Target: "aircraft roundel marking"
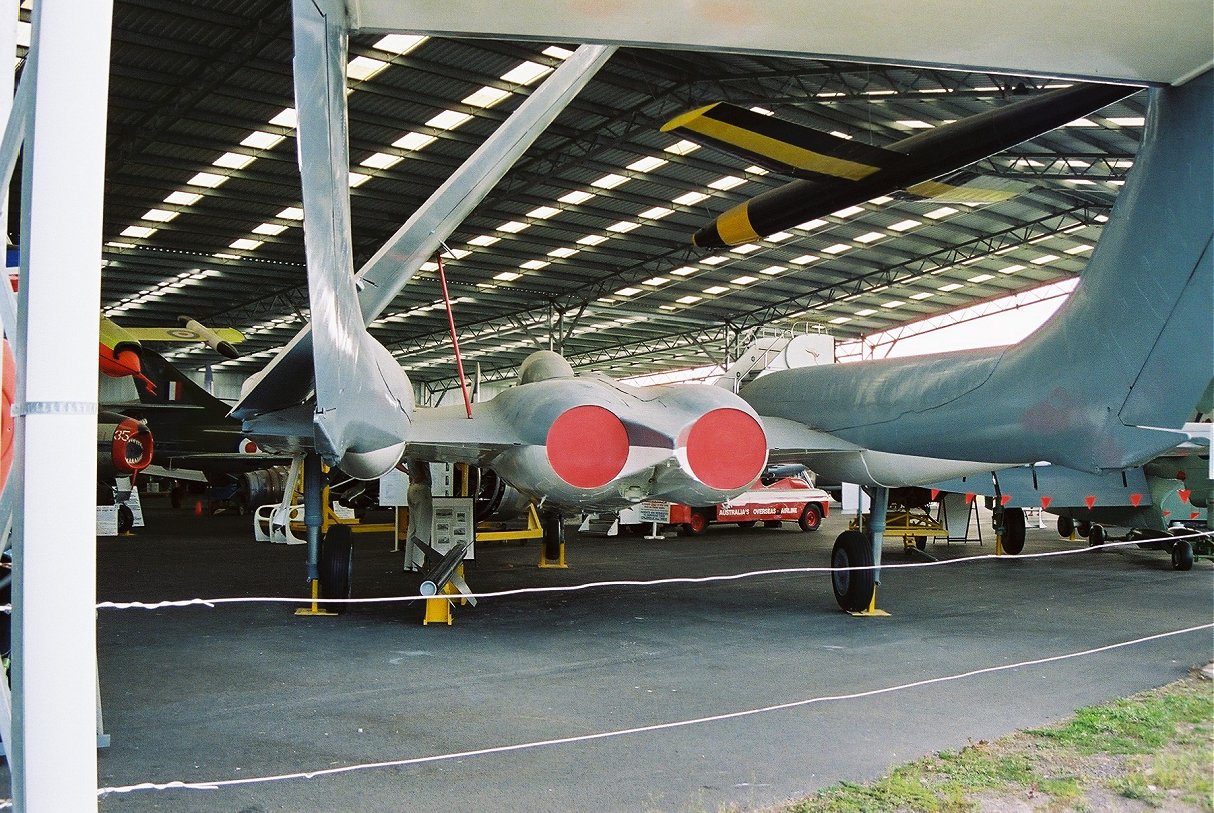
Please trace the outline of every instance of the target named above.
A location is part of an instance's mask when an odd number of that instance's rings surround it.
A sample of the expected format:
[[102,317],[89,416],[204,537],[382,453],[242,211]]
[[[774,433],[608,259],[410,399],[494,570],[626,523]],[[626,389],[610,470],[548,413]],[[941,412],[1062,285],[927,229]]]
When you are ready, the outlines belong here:
[[172,328],[166,330],[166,334],[176,339],[189,340],[199,340],[200,336],[196,331],[188,329]]
[[546,453],[553,470],[563,481],[577,488],[597,488],[608,483],[618,475],[627,460],[629,449],[627,430],[617,416],[606,408],[595,405],[579,405],[565,411],[554,421],[548,431],[546,441]]
[[253,454],[259,451],[257,443],[248,439],[246,439],[241,442],[240,452],[243,454]]
[[1041,506],[1043,510],[1047,510],[1052,501],[1052,497],[1044,494],[1041,498]]
[[965,503],[969,504],[973,503],[976,495],[974,492],[966,492],[965,495]]
[[1135,508],[1139,507],[1143,499],[1142,494],[1138,493],[1133,493],[1129,496],[1131,503]]
[[687,437],[686,448],[688,464],[692,472],[700,481],[713,488],[722,489],[744,488],[760,476],[767,459],[767,443],[765,433],[757,421],[747,413],[734,408],[718,408],[708,412],[696,421]]
[[1086,505],[1089,510],[1093,509],[1093,508],[1098,498],[1094,495],[1088,495],[1084,497],[1084,501]]
[[1198,511],[1192,511],[1190,514],[1190,520],[1194,520],[1198,518],[1200,516],[1200,512]]
[[931,488],[931,500],[936,501],[940,493],[940,490],[936,488]]

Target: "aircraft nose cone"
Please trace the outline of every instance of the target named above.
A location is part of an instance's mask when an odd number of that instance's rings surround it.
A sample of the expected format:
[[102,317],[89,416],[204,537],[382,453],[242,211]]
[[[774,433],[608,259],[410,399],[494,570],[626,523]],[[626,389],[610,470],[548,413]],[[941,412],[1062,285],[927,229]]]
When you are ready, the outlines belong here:
[[686,448],[687,464],[694,476],[709,487],[724,490],[743,489],[760,476],[767,459],[767,443],[765,433],[757,420],[745,412],[732,408],[718,408],[708,412],[695,422],[687,437]]

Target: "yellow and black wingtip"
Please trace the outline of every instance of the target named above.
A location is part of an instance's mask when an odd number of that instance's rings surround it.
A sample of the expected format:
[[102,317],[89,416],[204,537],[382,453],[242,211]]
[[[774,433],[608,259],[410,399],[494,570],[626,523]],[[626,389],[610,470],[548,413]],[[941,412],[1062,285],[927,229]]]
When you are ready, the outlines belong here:
[[676,130],[685,129],[694,121],[707,114],[721,103],[717,102],[694,109],[680,114],[672,118],[660,127],[660,132],[671,132]]

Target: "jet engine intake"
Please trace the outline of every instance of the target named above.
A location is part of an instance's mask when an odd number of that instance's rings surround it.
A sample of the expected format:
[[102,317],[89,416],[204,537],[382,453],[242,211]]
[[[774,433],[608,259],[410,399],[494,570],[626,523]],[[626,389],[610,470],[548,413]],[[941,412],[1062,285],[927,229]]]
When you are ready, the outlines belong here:
[[145,422],[118,413],[99,413],[97,428],[99,474],[103,476],[130,476],[143,470],[152,462],[153,448],[152,435]]

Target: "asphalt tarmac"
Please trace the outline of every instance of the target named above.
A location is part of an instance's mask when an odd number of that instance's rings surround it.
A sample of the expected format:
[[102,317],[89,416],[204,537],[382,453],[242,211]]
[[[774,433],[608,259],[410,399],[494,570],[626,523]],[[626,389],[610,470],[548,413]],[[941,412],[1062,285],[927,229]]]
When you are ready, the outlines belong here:
[[[702,585],[615,587],[482,600],[478,606],[457,608],[454,626],[421,626],[419,604],[356,604],[337,617],[299,618],[284,604],[245,604],[158,610],[101,610],[98,623],[103,710],[112,745],[98,753],[101,786],[236,780],[410,759],[629,729],[872,690],[1093,648],[1212,621],[1214,566],[1202,560],[1188,573],[1172,572],[1167,554],[1128,549],[1038,560],[1000,560],[912,570],[886,570],[878,602],[889,618],[854,618],[838,611],[825,573],[761,577]],[[140,791],[103,796],[101,811],[708,811],[762,808],[842,780],[865,780],[916,757],[1056,721],[1080,707],[1169,682],[1213,658],[1214,638],[1205,630],[1089,656],[853,699],[834,700],[683,727],[411,765],[201,790]],[[148,498],[148,526],[132,537],[99,539],[99,601],[304,595],[304,549],[253,543],[249,517],[195,516]],[[538,570],[536,543],[481,545],[467,579],[476,591],[596,581],[737,573],[761,569],[828,565],[830,547],[845,520],[835,512],[817,533],[714,525],[704,536],[651,541],[636,537],[570,539],[567,570]],[[355,536],[355,596],[392,596],[416,591],[385,534]],[[944,560],[993,552],[989,529],[985,543],[928,545],[928,552]],[[1030,529],[1025,553],[1073,548],[1051,529]],[[899,541],[885,545],[885,563],[909,561]]]

